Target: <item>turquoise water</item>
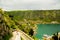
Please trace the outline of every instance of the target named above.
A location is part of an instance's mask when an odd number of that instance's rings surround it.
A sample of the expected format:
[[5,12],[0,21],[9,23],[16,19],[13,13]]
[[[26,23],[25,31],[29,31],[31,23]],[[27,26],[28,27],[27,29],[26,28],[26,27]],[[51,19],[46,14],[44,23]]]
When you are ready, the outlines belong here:
[[39,39],[41,39],[42,38],[44,34],[51,35],[55,33],[60,31],[60,24],[38,24],[37,27],[38,25],[37,34],[34,36],[37,37]]

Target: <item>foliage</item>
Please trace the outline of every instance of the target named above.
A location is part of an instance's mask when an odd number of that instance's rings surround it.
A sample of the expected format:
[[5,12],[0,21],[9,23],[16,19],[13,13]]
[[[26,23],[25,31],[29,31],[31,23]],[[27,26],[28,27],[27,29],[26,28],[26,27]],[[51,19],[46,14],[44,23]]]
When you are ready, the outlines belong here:
[[10,40],[8,39],[12,37],[11,31],[9,27],[5,21],[4,18],[3,14],[0,10],[0,40]]
[[32,21],[41,20],[47,22],[49,22],[56,21],[60,23],[60,10],[28,10],[24,11],[5,11],[5,13],[9,14],[7,15],[11,15],[15,18],[12,18],[20,21],[25,19],[28,20],[34,20]]
[[[24,21],[23,23],[19,24],[17,20],[12,16],[9,15],[2,10],[0,12],[0,24],[1,28],[0,29],[0,33],[1,37],[0,40],[10,40],[8,39],[12,37],[12,31],[15,29],[19,29],[23,31],[29,35],[34,36],[30,34],[31,30],[30,32],[31,28],[33,32],[32,34],[34,34],[34,32],[32,28],[33,28],[32,25],[28,25],[31,23]],[[3,30],[2,31],[2,29],[3,29]]]
[[[12,32],[13,30],[18,28],[26,33],[31,36],[33,36],[36,32],[37,27],[35,23],[35,21],[39,20],[37,21],[41,23],[46,23],[50,22],[51,24],[52,21],[56,21],[60,23],[60,10],[34,10],[20,11],[4,11],[0,9],[0,36],[1,38],[0,39],[3,40],[10,40],[8,39],[12,36]],[[2,29],[3,29],[3,30],[2,31]],[[35,39],[36,39],[36,38],[35,37]]]

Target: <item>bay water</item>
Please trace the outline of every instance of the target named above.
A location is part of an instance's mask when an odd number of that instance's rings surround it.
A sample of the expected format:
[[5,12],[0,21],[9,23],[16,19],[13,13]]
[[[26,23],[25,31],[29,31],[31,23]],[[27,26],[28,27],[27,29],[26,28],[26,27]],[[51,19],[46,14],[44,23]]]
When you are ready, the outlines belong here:
[[49,35],[53,35],[55,33],[60,32],[60,24],[37,24],[38,28],[37,30],[37,34],[35,36],[36,38],[41,39],[42,39],[43,35],[45,34]]

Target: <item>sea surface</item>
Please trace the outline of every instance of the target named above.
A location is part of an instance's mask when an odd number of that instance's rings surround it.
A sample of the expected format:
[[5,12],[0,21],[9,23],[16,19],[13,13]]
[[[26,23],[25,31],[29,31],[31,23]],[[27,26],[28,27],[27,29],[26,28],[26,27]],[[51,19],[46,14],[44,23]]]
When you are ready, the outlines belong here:
[[38,38],[38,39],[42,39],[42,38],[44,34],[49,35],[53,35],[55,33],[60,32],[60,24],[37,24],[38,28],[37,30],[37,34],[34,36]]

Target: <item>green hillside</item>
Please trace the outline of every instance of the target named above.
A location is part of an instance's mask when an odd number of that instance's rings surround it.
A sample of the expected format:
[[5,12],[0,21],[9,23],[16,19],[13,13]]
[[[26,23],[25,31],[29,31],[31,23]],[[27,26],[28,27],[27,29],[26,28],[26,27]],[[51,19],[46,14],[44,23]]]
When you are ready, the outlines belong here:
[[9,40],[13,35],[12,36],[12,31],[15,29],[20,29],[21,30],[30,36],[34,38],[33,36],[36,34],[37,26],[36,24],[38,23],[41,24],[52,24],[52,23],[56,24],[60,24],[60,10],[31,10],[17,11],[3,11],[1,8],[0,10],[0,40]]
[[50,23],[53,21],[55,21],[59,23],[60,23],[60,10],[27,10],[23,11],[6,11],[4,12],[11,16],[13,16],[13,19],[17,19],[16,20],[20,21],[25,19],[29,21],[30,20],[34,21],[38,21],[38,19],[41,24],[40,20],[41,21],[43,21],[42,24],[45,22]]
[[34,24],[32,24],[27,21],[28,22],[25,21],[21,23],[18,23],[18,21],[16,19],[14,20],[7,14],[1,9],[0,10],[0,40],[8,40],[13,36],[12,33],[14,29],[19,29],[26,33],[27,34],[32,37],[36,31],[37,26]]

